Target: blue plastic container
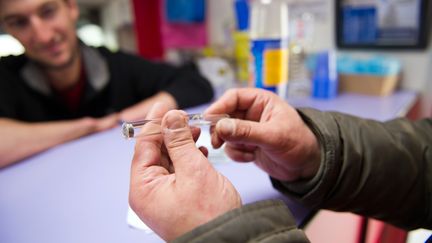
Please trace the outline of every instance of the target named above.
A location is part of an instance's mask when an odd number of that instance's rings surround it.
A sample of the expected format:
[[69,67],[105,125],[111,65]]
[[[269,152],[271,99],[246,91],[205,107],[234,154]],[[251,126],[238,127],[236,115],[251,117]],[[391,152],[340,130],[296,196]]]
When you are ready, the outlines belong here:
[[329,99],[333,98],[337,96],[338,86],[338,82],[335,53],[330,51],[327,51],[318,53],[315,57],[315,62],[312,80],[313,81],[312,88],[312,96],[315,98],[325,99]]

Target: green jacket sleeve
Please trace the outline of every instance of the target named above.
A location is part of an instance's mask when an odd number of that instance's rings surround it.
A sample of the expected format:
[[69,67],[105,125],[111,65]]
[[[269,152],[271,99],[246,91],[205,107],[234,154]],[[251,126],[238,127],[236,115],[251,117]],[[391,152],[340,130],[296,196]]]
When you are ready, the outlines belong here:
[[262,201],[233,210],[215,219],[208,223],[201,226],[173,241],[176,243],[188,242],[186,243],[205,243],[210,242],[214,243],[249,242],[269,242],[276,243],[280,242],[289,243],[305,243],[309,242],[303,232],[297,228],[293,217],[284,203],[280,201]]
[[432,119],[425,119],[414,122],[404,119],[397,119],[382,123],[333,112],[321,112],[310,109],[299,109],[304,120],[315,133],[321,145],[322,155],[321,167],[313,183],[308,182],[292,184],[282,182],[273,179],[274,186],[281,191],[304,204],[316,208],[325,208],[338,211],[348,211],[382,220],[406,229],[423,228],[432,228],[432,193]]

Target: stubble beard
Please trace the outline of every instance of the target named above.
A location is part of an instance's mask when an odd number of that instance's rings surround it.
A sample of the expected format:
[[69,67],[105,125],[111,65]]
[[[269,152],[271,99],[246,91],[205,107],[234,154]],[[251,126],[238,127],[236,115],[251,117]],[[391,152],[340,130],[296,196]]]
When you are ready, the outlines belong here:
[[61,71],[73,66],[73,65],[75,62],[79,57],[79,48],[77,42],[72,49],[70,56],[66,62],[56,65],[45,61],[39,60],[33,60],[40,68],[45,70],[48,71]]

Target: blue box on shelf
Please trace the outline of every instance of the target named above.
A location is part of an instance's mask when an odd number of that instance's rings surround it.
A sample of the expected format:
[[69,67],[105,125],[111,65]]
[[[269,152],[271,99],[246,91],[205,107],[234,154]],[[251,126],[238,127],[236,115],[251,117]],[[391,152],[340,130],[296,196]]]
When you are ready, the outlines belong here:
[[314,59],[314,65],[312,75],[312,96],[315,98],[326,99],[330,99],[336,97],[338,92],[338,79],[336,63],[336,54],[332,51],[325,51],[316,54]]

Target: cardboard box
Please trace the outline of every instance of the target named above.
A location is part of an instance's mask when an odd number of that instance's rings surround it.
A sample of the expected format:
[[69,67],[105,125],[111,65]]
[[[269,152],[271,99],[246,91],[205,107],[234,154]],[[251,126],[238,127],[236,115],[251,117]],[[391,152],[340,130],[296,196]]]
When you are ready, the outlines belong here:
[[385,96],[390,94],[396,89],[399,78],[399,75],[385,76],[362,75],[340,74],[339,77],[339,92],[345,92],[358,93],[362,94],[380,96]]

